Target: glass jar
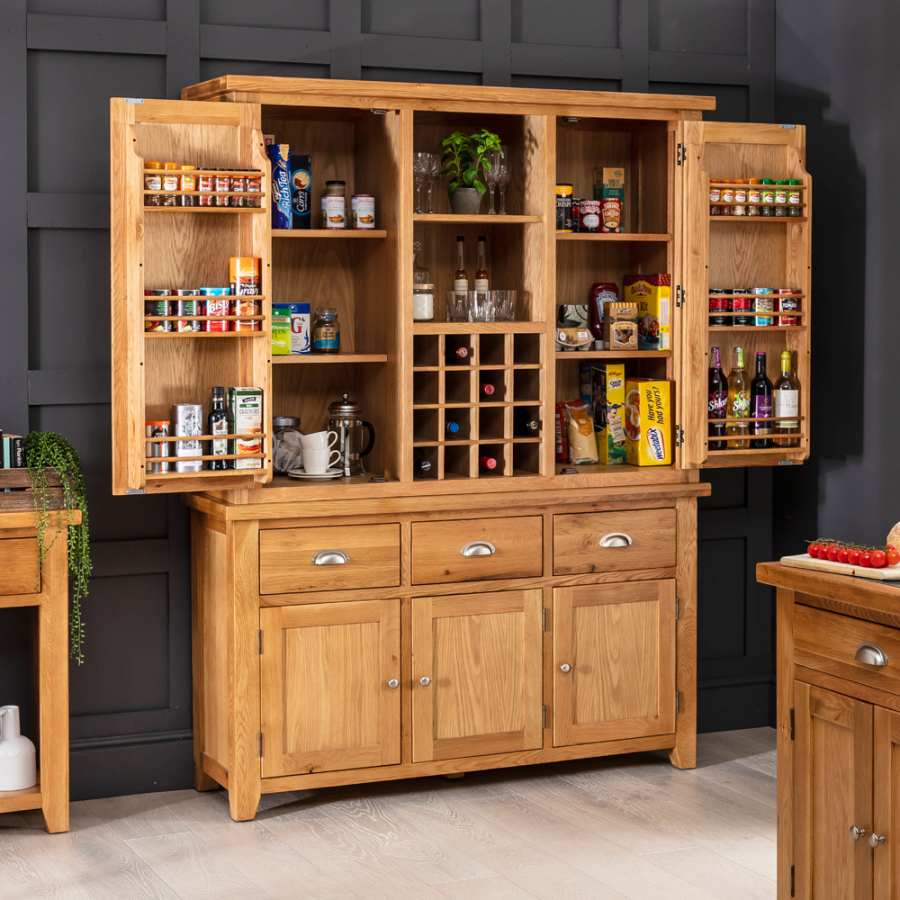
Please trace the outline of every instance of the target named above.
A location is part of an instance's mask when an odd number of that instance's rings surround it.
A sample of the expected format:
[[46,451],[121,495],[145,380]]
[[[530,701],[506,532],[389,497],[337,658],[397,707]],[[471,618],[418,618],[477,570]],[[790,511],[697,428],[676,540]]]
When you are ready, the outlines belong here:
[[779,180],[775,182],[774,200],[775,198],[775,217],[788,217],[787,202],[788,196],[786,180]]
[[748,192],[748,216],[757,218],[760,214],[761,194],[760,179],[756,178],[751,178],[747,180],[749,185]]
[[340,330],[337,308],[317,308],[315,312],[315,321],[313,326],[312,345],[311,349],[312,353],[335,354],[340,352]]
[[[144,178],[144,189],[150,191],[160,192],[162,187],[162,181],[161,172],[162,164],[157,161],[146,161],[144,169],[154,170],[153,173],[145,173]],[[162,199],[160,193],[144,195],[144,204],[147,206],[162,206]]]
[[181,168],[182,175],[180,177],[180,189],[183,193],[179,196],[179,205],[183,207],[194,207],[196,204],[196,197],[191,194],[184,193],[196,191],[196,170],[194,166],[188,165],[182,165]]
[[299,466],[301,459],[301,451],[299,439],[302,433],[300,417],[273,417],[273,468],[276,473],[286,474]]
[[760,179],[761,191],[761,203],[760,214],[764,217],[772,217],[775,215],[774,206],[775,201],[774,180],[767,178]]
[[721,190],[717,187],[710,187],[709,192],[710,210],[710,215],[719,215],[719,208],[716,204],[720,203],[721,197]]
[[178,206],[178,196],[174,193],[168,193],[169,191],[176,192],[179,190],[180,182],[180,177],[174,173],[179,167],[175,162],[167,162],[163,164],[162,189],[163,189],[162,200],[162,206]]
[[413,320],[416,322],[426,322],[434,320],[434,285],[430,283],[414,284],[413,295]]
[[741,180],[735,182],[734,197],[734,204],[732,208],[732,216],[747,216],[748,212],[747,202],[748,198],[748,189],[746,185],[746,181]]
[[721,188],[721,200],[723,204],[728,204],[720,207],[720,215],[729,217],[732,213],[732,205],[734,202],[734,188],[731,186],[734,182],[730,180],[724,180],[722,183],[729,186]]
[[802,199],[802,194],[798,187],[802,184],[799,179],[790,179],[787,181],[788,189],[788,213],[789,217],[803,217],[804,211],[801,205]]

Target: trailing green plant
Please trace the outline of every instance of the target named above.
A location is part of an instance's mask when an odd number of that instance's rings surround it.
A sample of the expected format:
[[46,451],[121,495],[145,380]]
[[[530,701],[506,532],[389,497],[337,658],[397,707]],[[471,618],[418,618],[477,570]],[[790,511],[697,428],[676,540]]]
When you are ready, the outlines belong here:
[[[68,570],[71,582],[70,637],[70,657],[76,660],[79,666],[83,663],[84,626],[82,618],[81,601],[87,596],[92,568],[90,557],[88,513],[81,460],[75,448],[62,436],[53,432],[32,432],[24,438],[25,454],[34,501],[39,558],[37,591],[41,586],[41,572],[48,550],[52,547],[63,527],[63,509],[80,510],[82,523],[70,527],[68,533]],[[62,490],[62,505],[47,478],[46,468],[52,468],[59,479]],[[56,516],[56,528],[49,544],[45,546],[45,537],[53,512]]]
[[451,197],[459,187],[475,187],[482,196],[486,193],[487,187],[479,177],[492,168],[489,159],[491,151],[501,150],[501,141],[499,136],[487,130],[468,135],[461,131],[456,131],[442,141],[442,161],[444,168],[441,174],[450,177],[448,193]]

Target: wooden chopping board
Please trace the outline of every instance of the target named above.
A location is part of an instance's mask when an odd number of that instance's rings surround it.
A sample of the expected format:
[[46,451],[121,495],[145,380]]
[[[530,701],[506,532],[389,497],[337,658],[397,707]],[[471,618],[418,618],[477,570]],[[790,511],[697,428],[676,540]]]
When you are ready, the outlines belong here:
[[823,571],[838,574],[856,576],[874,580],[891,581],[900,581],[900,565],[878,569],[868,568],[826,560],[814,559],[807,554],[781,557],[780,562],[785,565],[798,568]]

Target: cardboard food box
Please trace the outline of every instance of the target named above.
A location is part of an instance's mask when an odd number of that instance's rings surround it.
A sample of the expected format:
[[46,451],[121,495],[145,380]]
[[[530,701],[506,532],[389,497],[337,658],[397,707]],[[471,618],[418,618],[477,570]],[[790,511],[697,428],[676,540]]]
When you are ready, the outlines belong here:
[[593,365],[591,375],[592,405],[600,465],[620,465],[626,463],[626,436],[623,416],[626,392],[625,364],[617,363]]
[[290,314],[279,314],[273,310],[271,321],[271,329],[272,355],[290,355],[291,351],[291,319]]
[[669,350],[671,345],[671,321],[670,317],[671,295],[671,277],[668,273],[652,274],[626,275],[623,286],[625,299],[635,304],[638,310],[638,349],[650,351]]
[[604,343],[609,350],[635,350],[639,349],[638,330],[638,307],[634,302],[626,301],[604,301],[603,323]]
[[[226,408],[228,419],[228,425],[231,434],[254,435],[249,438],[237,438],[229,440],[229,453],[237,456],[263,453],[263,391],[256,387],[228,387],[226,394]],[[263,460],[260,458],[231,460],[232,468],[242,470],[263,468]]]
[[273,315],[290,316],[291,339],[289,353],[294,354],[309,354],[311,350],[311,315],[309,303],[277,303],[272,306]]
[[311,155],[294,155],[290,158],[291,168],[291,189],[292,229],[302,230],[311,228]]
[[673,461],[671,426],[670,382],[657,380],[629,377],[625,383],[624,425],[626,438],[626,456],[628,464],[642,466],[670,465]]
[[620,232],[626,232],[625,197],[625,169],[621,167],[610,167],[606,168],[594,168],[593,173],[593,198],[602,202],[605,199],[619,199],[621,204],[621,211]]

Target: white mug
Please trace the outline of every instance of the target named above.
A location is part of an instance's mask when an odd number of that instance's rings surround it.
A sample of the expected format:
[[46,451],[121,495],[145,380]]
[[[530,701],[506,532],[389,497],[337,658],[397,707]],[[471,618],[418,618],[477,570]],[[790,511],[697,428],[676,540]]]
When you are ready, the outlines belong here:
[[325,474],[326,470],[335,465],[340,461],[341,457],[340,451],[336,449],[329,450],[327,449],[304,449],[302,456],[303,460],[303,469],[307,474],[318,475]]
[[301,447],[303,451],[319,449],[323,450],[332,448],[338,440],[338,436],[336,432],[328,431],[322,431],[310,434],[300,434],[300,441]]

